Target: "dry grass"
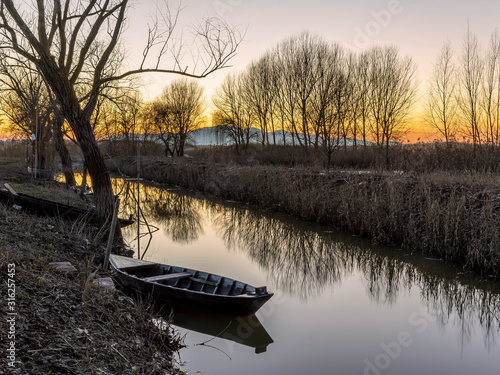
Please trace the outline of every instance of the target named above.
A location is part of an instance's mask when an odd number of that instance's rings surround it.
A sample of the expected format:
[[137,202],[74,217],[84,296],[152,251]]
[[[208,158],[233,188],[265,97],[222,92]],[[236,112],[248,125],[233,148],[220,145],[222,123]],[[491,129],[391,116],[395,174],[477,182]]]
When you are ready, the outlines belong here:
[[[427,172],[431,171],[500,173],[500,148],[495,146],[482,145],[475,148],[471,145],[465,144],[424,144],[393,146],[389,148],[388,158],[385,149],[374,146],[366,147],[340,147],[333,152],[331,160],[330,169],[353,169],[396,170],[410,172]],[[264,165],[301,166],[324,168],[328,167],[326,155],[321,147],[306,149],[296,146],[269,146],[253,145],[246,151],[238,154],[231,147],[207,147],[189,150],[189,154],[199,160],[220,163],[232,163],[242,165],[255,164]]]
[[[31,374],[152,374],[178,373],[172,362],[173,354],[181,345],[179,337],[169,328],[163,331],[153,321],[154,316],[149,305],[145,303],[133,304],[118,292],[114,293],[96,289],[83,302],[82,294],[86,280],[90,272],[95,271],[102,260],[102,249],[94,247],[92,240],[94,235],[88,228],[75,226],[70,223],[50,218],[42,218],[15,212],[0,204],[0,272],[2,280],[8,280],[8,264],[15,264],[16,306],[16,367],[7,369],[12,373]],[[49,267],[49,262],[69,261],[78,269],[75,274],[58,273]],[[7,316],[7,288],[5,283],[0,290],[0,310],[3,317]],[[2,319],[0,330],[7,333],[6,320]],[[99,276],[110,276],[101,271]]]

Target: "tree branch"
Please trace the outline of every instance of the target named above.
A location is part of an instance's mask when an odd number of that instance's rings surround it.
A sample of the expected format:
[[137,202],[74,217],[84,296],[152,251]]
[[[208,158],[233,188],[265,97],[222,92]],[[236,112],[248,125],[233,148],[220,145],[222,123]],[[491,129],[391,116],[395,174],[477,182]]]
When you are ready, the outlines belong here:
[[45,49],[50,49],[50,46],[48,41],[47,36],[45,21],[45,9],[44,0],[37,0],[38,16],[38,33],[40,42]]
[[[120,11],[118,15],[114,30],[109,44],[102,55],[95,69],[94,74],[93,86],[92,87],[90,99],[84,111],[89,112],[91,112],[86,114],[90,117],[92,111],[95,106],[99,93],[99,89],[102,84],[101,77],[104,69],[110,57],[118,42],[119,37],[121,32],[123,23],[125,18],[125,11],[127,6],[128,0],[125,0],[119,4],[121,6]],[[89,110],[87,111],[87,107]],[[112,12],[108,13],[111,14]]]
[[[69,71],[70,72],[78,36],[81,28],[97,1],[98,0],[90,0],[88,5],[84,11],[79,17],[77,22],[72,32],[70,41],[68,47],[68,55],[66,61],[66,70],[69,75]],[[66,0],[66,10],[69,6],[69,2],[72,0]]]

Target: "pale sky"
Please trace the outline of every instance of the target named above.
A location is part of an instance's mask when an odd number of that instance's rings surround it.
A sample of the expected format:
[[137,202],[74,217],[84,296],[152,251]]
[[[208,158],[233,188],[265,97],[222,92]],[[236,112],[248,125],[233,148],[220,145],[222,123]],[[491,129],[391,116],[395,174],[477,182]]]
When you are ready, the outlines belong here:
[[[306,30],[319,35],[329,42],[337,42],[353,50],[362,50],[372,46],[392,44],[398,46],[402,54],[412,57],[418,67],[420,88],[424,89],[436,57],[445,41],[450,38],[457,56],[461,54],[461,44],[469,22],[471,30],[477,35],[484,48],[488,46],[490,36],[500,24],[500,2],[489,0],[443,0],[352,0],[348,1],[296,0],[286,1],[268,0],[184,0],[178,31],[188,32],[187,26],[196,24],[204,17],[222,17],[240,30],[245,36],[236,56],[231,62],[232,68],[222,70],[199,82],[206,88],[206,96],[209,100],[228,72],[244,70],[249,62],[260,57],[266,51],[271,49],[284,39]],[[155,11],[155,3],[161,4],[161,0],[137,0],[129,16],[129,27],[124,37],[125,46],[136,56],[140,56],[147,31],[147,16]],[[147,78],[143,91],[152,99],[174,76],[161,75]],[[169,5],[179,3],[174,1],[168,1]]]

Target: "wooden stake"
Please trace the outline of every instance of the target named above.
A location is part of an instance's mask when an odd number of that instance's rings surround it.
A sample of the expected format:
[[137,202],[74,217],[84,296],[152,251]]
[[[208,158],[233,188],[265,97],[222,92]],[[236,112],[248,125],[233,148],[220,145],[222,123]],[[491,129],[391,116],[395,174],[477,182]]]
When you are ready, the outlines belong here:
[[138,140],[137,159],[137,243],[138,259],[141,259],[140,252],[140,143]]

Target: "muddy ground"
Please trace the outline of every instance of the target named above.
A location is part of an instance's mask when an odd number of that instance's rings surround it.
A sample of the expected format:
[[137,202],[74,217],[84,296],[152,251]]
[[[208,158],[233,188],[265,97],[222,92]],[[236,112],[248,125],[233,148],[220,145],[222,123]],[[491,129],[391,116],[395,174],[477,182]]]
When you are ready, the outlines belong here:
[[[120,292],[94,288],[84,290],[90,273],[96,272],[103,259],[103,245],[95,242],[95,229],[57,219],[32,216],[0,204],[0,321],[0,341],[1,345],[0,374],[168,374],[181,373],[174,360],[175,354],[182,346],[182,340],[172,328],[160,329],[148,303],[134,301]],[[0,184],[7,182],[17,190],[31,194],[59,199],[65,203],[71,203],[85,206],[86,202],[72,191],[57,183],[31,182],[22,164],[14,160],[0,159]],[[70,273],[55,271],[49,263],[69,261],[77,270]],[[102,277],[110,276],[109,272],[99,270],[96,275]]]

